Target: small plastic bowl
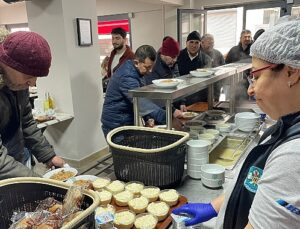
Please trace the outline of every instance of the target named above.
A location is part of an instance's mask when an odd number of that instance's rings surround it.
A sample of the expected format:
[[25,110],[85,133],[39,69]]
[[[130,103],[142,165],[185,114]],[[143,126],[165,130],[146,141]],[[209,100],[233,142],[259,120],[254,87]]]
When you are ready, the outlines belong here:
[[[106,188],[103,189],[105,189],[113,194],[113,195],[118,193],[124,191],[125,186],[124,182],[117,180],[113,181],[108,185],[104,187]],[[114,187],[114,183],[115,185],[117,181],[118,184],[119,182],[123,185],[119,185],[121,186],[117,188]]]
[[223,166],[216,164],[206,164],[201,166],[201,172],[203,177],[209,179],[220,179],[224,180],[225,178],[225,168]]
[[[100,204],[103,205],[105,205],[111,203],[112,195],[109,191],[102,189],[104,190],[98,190],[97,192],[99,196],[100,200]],[[106,196],[103,195],[106,194]]]
[[[147,186],[141,191],[141,195],[147,198],[148,198],[149,202],[153,202],[157,200],[159,196],[160,190],[158,187],[152,186]],[[149,193],[147,192],[149,189],[153,189],[152,192],[153,190],[153,192]],[[157,192],[154,192],[154,190],[154,189],[157,190]]]
[[213,134],[217,140],[218,136],[219,138],[220,131],[215,129],[207,129],[206,128],[205,133],[209,134]]
[[217,124],[216,127],[220,132],[230,132],[231,128],[231,124],[223,123],[221,124]]
[[142,182],[136,181],[132,181],[125,184],[125,190],[127,190],[131,192],[136,196],[140,195],[140,193],[144,188],[144,184]]
[[[123,207],[128,206],[128,202],[133,199],[133,193],[127,190],[126,190],[124,191],[123,191],[114,195],[113,196],[113,197],[115,201],[116,205]],[[126,196],[127,199],[125,199],[119,198],[122,196]]]
[[[155,201],[157,202],[153,202],[149,204],[147,208],[147,212],[151,214],[156,216],[158,219],[158,221],[162,221],[167,218],[168,214],[168,213],[170,209],[169,205],[162,201]],[[158,204],[161,204],[165,206],[167,210],[161,213],[162,214],[157,214],[156,212],[152,211],[153,206]]]
[[[144,213],[145,212],[147,207],[149,203],[149,201],[146,197],[140,196],[142,197],[134,198],[128,202],[129,209],[137,214],[142,213]],[[138,207],[133,204],[135,201],[139,201],[139,203],[143,202],[144,204],[145,205],[141,208],[140,206]]]
[[[129,229],[133,227],[135,220],[136,216],[135,213],[129,210],[120,210],[115,213],[115,217],[114,224],[116,228],[121,229]],[[117,216],[119,214],[123,212],[128,212],[132,214],[133,218],[134,219],[129,221],[131,222],[116,222]],[[128,218],[129,217],[125,218],[128,219]]]
[[[158,222],[158,218],[155,216],[149,213],[144,213],[137,215],[136,218],[134,225],[136,229],[141,229],[145,228],[145,227],[138,225],[139,221],[143,222],[147,221],[149,224],[149,219],[151,216],[153,219],[153,225],[150,226],[152,227],[147,227],[147,229],[155,229]],[[147,216],[148,218],[146,218]],[[143,217],[145,218],[142,218]]]
[[[162,201],[168,204],[170,207],[176,205],[178,203],[179,197],[180,196],[178,192],[174,189],[165,189],[160,192],[159,197],[160,201]],[[170,198],[169,196],[168,198],[168,193],[169,195],[173,194],[174,192],[174,197]]]
[[203,134],[199,134],[198,137],[200,140],[206,140],[211,142],[212,145],[214,143],[216,138],[215,137],[213,134],[205,133]]
[[105,187],[111,183],[111,179],[107,177],[101,177],[97,178],[92,184],[95,191],[100,190]]

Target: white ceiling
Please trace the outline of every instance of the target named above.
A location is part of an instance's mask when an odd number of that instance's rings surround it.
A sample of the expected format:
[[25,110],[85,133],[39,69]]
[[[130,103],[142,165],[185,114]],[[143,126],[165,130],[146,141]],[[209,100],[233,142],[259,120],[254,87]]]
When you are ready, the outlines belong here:
[[[155,4],[170,4],[179,5],[183,4],[183,0],[138,0],[138,1],[150,3]],[[11,4],[6,3],[2,0],[0,0],[0,7],[2,7],[10,5]]]

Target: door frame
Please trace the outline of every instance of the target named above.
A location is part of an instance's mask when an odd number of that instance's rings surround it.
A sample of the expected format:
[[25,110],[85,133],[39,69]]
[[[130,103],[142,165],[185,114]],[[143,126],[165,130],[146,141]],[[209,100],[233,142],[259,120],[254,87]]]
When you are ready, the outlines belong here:
[[184,13],[188,13],[203,14],[204,16],[204,29],[203,27],[204,34],[206,33],[207,29],[207,10],[193,9],[177,9],[177,38],[180,45],[182,42],[181,33],[182,35],[182,14]]

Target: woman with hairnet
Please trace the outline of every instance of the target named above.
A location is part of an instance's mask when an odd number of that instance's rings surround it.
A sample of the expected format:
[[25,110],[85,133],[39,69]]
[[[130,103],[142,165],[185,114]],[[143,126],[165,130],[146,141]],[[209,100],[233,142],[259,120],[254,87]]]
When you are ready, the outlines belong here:
[[178,214],[184,213],[193,216],[190,220],[186,221],[186,225],[192,225],[206,221],[218,215],[216,228],[234,229],[239,228],[300,228],[300,125],[300,20],[284,21],[265,31],[251,47],[251,51],[253,68],[251,76],[252,83],[249,87],[248,92],[251,96],[255,95],[258,106],[277,123],[265,131],[258,144],[249,154],[224,195],[217,198],[210,203],[195,203],[187,204],[174,210],[173,213]]

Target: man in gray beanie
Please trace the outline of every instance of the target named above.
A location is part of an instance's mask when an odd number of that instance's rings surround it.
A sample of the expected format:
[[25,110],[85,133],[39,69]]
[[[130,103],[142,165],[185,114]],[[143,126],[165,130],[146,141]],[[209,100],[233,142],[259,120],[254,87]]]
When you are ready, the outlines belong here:
[[250,79],[252,83],[248,90],[249,95],[255,95],[260,109],[277,122],[264,132],[258,144],[250,151],[232,180],[232,183],[227,185],[226,193],[220,196],[209,203],[190,203],[172,211],[176,214],[187,214],[194,217],[184,223],[188,226],[204,222],[214,217],[218,216],[215,228],[222,229],[245,228],[249,229],[256,228],[280,228],[298,229],[300,224],[300,197],[299,193],[300,187],[300,109],[300,20],[292,20],[280,23],[265,31],[254,43],[251,48],[252,62],[253,68]]
[[29,100],[29,86],[34,86],[38,77],[47,76],[51,63],[51,55],[50,48],[46,40],[38,34],[33,32],[16,32],[9,35],[0,46],[0,180],[6,178],[30,176],[39,176],[24,165],[29,158],[25,153],[24,148],[28,148],[32,154],[36,157],[39,162],[46,163],[49,167],[54,166],[61,167],[65,164],[63,159],[55,155],[53,148],[48,142],[37,127],[35,120],[33,119],[31,106]]

